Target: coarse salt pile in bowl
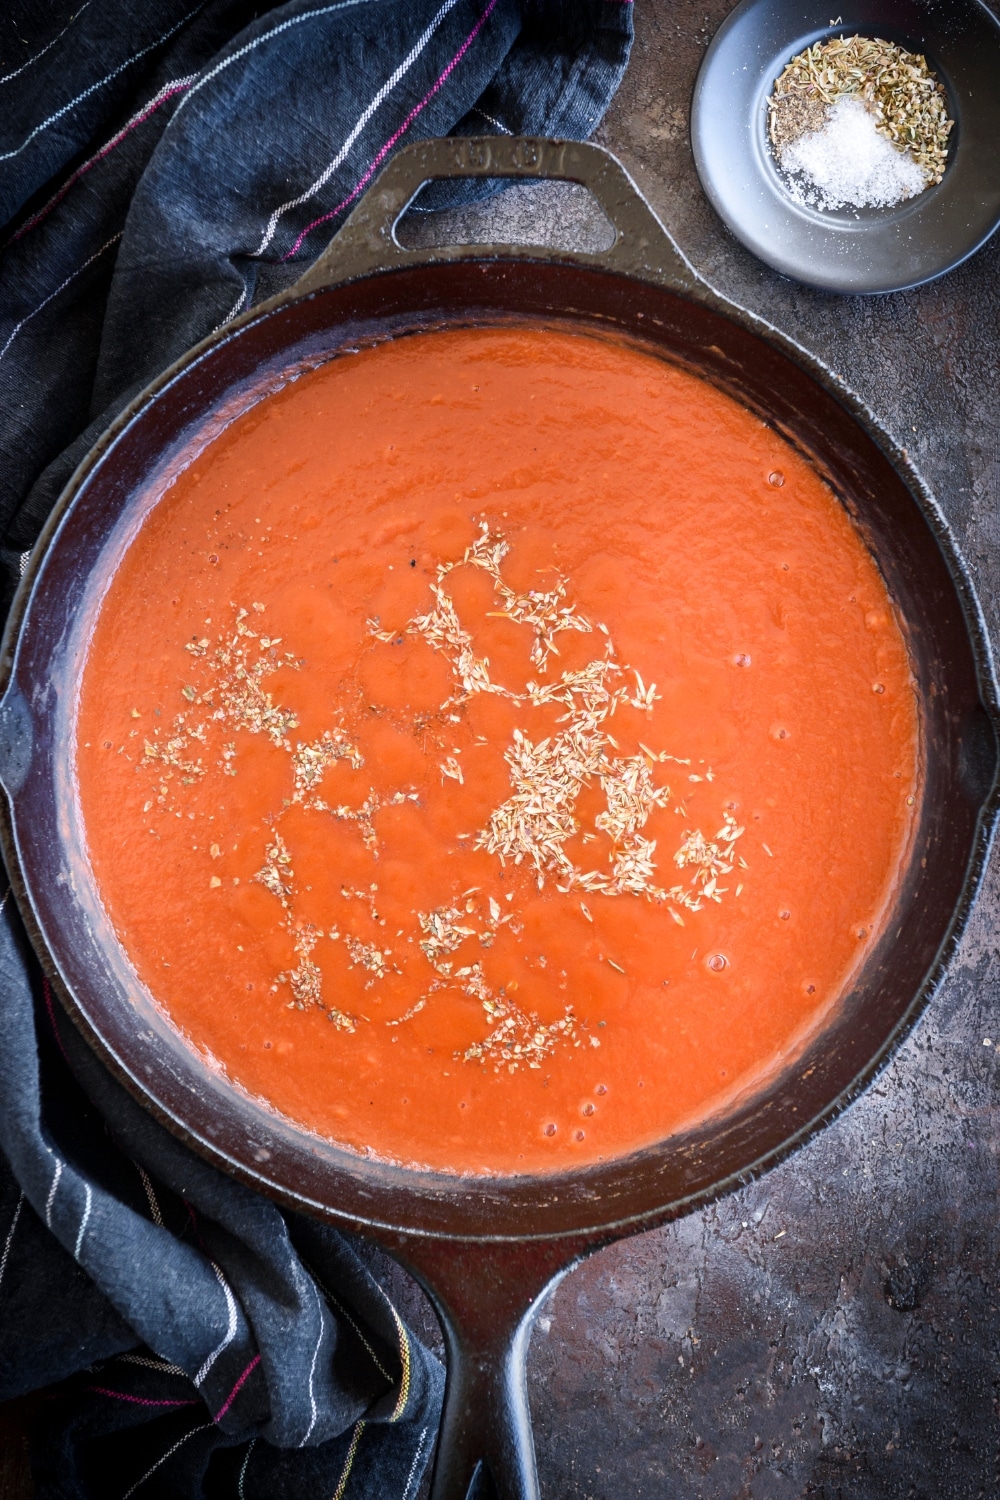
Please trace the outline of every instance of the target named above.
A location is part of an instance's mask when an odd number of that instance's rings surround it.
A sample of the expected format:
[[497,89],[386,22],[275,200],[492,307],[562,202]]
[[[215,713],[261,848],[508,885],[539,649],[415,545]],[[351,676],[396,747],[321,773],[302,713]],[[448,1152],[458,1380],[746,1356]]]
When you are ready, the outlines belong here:
[[829,210],[845,207],[887,207],[917,195],[928,185],[923,172],[909,154],[899,150],[878,132],[875,118],[858,98],[845,97],[832,106],[826,124],[818,131],[808,132],[787,144],[781,155],[781,166],[789,176],[789,187],[799,200]]

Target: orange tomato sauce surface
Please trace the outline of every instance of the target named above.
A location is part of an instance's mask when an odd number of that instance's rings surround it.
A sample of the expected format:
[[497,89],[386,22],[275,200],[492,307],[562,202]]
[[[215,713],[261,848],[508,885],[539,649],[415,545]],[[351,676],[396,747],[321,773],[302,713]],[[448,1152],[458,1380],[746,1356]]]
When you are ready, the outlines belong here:
[[919,793],[919,719],[906,648],[881,576],[839,502],[803,457],[748,410],[697,377],[631,348],[573,333],[523,327],[420,334],[337,358],[269,395],[200,450],[151,508],[108,585],[89,646],[77,710],[75,750],[79,806],[96,885],[131,966],[175,1026],[240,1087],[315,1133],[384,1159],[457,1173],[545,1173],[627,1153],[720,1110],[789,1062],[835,1004],[887,920]]

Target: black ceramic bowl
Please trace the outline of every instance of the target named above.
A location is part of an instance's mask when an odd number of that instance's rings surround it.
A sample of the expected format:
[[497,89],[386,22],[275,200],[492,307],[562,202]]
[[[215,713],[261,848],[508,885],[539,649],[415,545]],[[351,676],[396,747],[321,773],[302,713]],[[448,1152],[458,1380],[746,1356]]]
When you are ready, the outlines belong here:
[[[882,293],[914,286],[949,271],[975,252],[1000,224],[1000,23],[980,0],[767,0],[741,0],[713,39],[696,82],[691,119],[692,144],[698,173],[708,197],[728,227],[757,256],[783,274],[825,290],[844,293]],[[857,34],[891,41],[924,56],[946,90],[953,127],[943,182],[892,208],[827,211],[797,202],[787,190],[767,140],[767,100],[774,82],[791,58],[818,41]]]

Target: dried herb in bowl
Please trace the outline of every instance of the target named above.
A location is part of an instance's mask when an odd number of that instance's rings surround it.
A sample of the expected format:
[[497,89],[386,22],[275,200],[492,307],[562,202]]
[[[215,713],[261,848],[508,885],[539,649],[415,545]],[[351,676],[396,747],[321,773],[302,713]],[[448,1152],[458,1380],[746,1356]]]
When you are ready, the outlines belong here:
[[[948,116],[945,91],[923,57],[884,40],[857,36],[830,39],[806,49],[791,60],[778,78],[768,102],[770,140],[781,167],[809,179],[818,190],[820,206],[883,204],[900,201],[943,180],[953,122]],[[890,156],[876,137],[885,141],[895,154]]]

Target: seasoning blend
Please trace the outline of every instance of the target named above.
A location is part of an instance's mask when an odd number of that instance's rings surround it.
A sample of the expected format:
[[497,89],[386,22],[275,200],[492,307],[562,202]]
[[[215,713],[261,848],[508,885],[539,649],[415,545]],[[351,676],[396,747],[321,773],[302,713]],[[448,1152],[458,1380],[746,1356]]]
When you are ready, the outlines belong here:
[[947,163],[948,141],[954,122],[948,117],[945,91],[922,56],[880,39],[856,36],[820,42],[795,56],[777,80],[768,103],[770,141],[791,193],[801,201],[826,210],[894,206],[941,182]]

